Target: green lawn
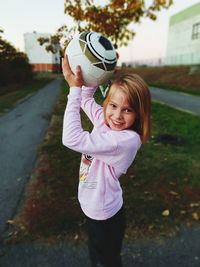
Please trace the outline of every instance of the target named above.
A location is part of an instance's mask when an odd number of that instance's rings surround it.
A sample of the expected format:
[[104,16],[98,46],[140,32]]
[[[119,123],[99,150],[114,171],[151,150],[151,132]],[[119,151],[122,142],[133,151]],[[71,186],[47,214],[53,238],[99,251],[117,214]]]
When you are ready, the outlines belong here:
[[[135,161],[126,174],[120,179],[124,192],[125,205],[127,213],[127,228],[126,237],[130,240],[141,236],[166,235],[176,230],[179,225],[185,223],[192,223],[199,220],[200,212],[200,149],[200,117],[194,116],[154,102],[152,108],[152,139],[140,149]],[[76,239],[80,240],[84,239],[84,219],[77,200],[77,192],[80,154],[72,151],[63,146],[61,142],[63,113],[65,108],[67,89],[63,82],[60,97],[53,113],[53,119],[46,139],[39,149],[40,161],[26,192],[25,203],[20,213],[14,218],[15,234],[12,239],[29,238],[53,238],[53,240],[61,238]],[[161,134],[169,134],[180,138],[181,143],[177,145],[159,143],[156,137]],[[82,120],[85,129],[90,130],[91,124],[83,113]],[[98,102],[103,102],[99,89],[95,96]]]

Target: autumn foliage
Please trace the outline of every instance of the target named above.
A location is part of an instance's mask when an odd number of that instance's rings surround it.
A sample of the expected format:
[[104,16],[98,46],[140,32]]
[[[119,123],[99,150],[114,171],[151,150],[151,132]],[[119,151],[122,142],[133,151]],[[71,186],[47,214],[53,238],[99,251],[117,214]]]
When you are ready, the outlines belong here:
[[[142,0],[121,0],[99,1],[101,4],[97,4],[92,0],[65,0],[64,5],[64,13],[68,16],[72,18],[74,23],[70,26],[64,25],[59,28],[56,34],[52,35],[52,37],[46,40],[40,38],[40,44],[46,44],[47,51],[55,52],[55,41],[59,42],[60,39],[64,37],[65,41],[65,45],[69,41],[76,32],[89,31],[94,31],[102,33],[105,36],[112,40],[113,43],[116,48],[122,46],[128,45],[128,42],[132,40],[135,34],[133,27],[134,27],[134,24],[140,23],[142,18],[148,18],[152,20],[156,20],[156,13],[160,11],[163,8],[169,8],[173,4],[173,0],[152,0],[150,5],[146,6],[146,1]],[[107,2],[103,5],[102,2]]]
[[116,47],[118,46],[127,45],[130,40],[134,37],[135,33],[133,29],[131,29],[131,24],[139,23],[142,17],[147,17],[153,20],[157,19],[156,18],[156,12],[163,8],[168,8],[173,2],[169,0],[154,0],[150,6],[146,8],[145,1],[139,0],[114,0],[108,1],[108,3],[104,5],[97,5],[91,0],[85,0],[87,1],[79,0],[65,0],[65,8],[64,12],[68,15],[72,17],[77,24],[79,31],[87,31],[92,30],[98,32],[100,32],[111,39],[114,43]]

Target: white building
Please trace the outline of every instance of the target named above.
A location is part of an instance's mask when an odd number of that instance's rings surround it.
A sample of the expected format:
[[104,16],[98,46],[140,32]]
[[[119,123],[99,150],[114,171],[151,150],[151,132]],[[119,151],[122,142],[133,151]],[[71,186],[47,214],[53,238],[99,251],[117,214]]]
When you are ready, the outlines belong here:
[[200,64],[200,2],[170,17],[167,48],[166,55],[165,64],[170,65],[193,65]]
[[50,38],[51,34],[45,33],[40,33],[35,32],[31,33],[25,33],[24,36],[25,52],[27,55],[32,66],[34,71],[46,71],[48,72],[59,71],[60,62],[60,58],[59,51],[55,54],[50,53],[52,52],[47,52],[45,48],[45,45],[41,46],[38,41],[38,38],[42,37],[43,38]]

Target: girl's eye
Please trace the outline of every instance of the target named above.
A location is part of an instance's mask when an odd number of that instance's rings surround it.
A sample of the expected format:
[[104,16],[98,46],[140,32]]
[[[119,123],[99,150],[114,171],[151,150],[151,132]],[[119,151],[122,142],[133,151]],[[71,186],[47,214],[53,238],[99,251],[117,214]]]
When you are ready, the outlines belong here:
[[116,108],[116,105],[111,103],[110,102],[110,105],[112,108]]
[[131,109],[125,109],[124,112],[129,113],[134,111]]

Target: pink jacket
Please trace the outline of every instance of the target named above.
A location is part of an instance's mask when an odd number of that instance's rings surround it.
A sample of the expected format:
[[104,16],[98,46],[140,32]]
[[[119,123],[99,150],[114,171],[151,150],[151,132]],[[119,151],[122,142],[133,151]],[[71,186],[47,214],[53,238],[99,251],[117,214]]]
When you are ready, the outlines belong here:
[[[104,119],[103,108],[94,101],[93,96],[95,89],[82,87],[84,88],[70,88],[70,92],[68,96],[68,101],[64,116],[63,127],[63,134],[62,139],[64,145],[71,149],[79,152],[83,154],[81,159],[80,174],[78,197],[83,212],[90,218],[98,220],[104,220],[109,218],[116,214],[123,204],[122,191],[119,181],[119,177],[124,173],[125,173],[133,161],[137,152],[141,145],[141,141],[139,135],[132,130],[114,131],[112,130],[105,124]],[[83,130],[80,118],[80,106],[83,109],[93,124],[93,129],[91,133]]]

